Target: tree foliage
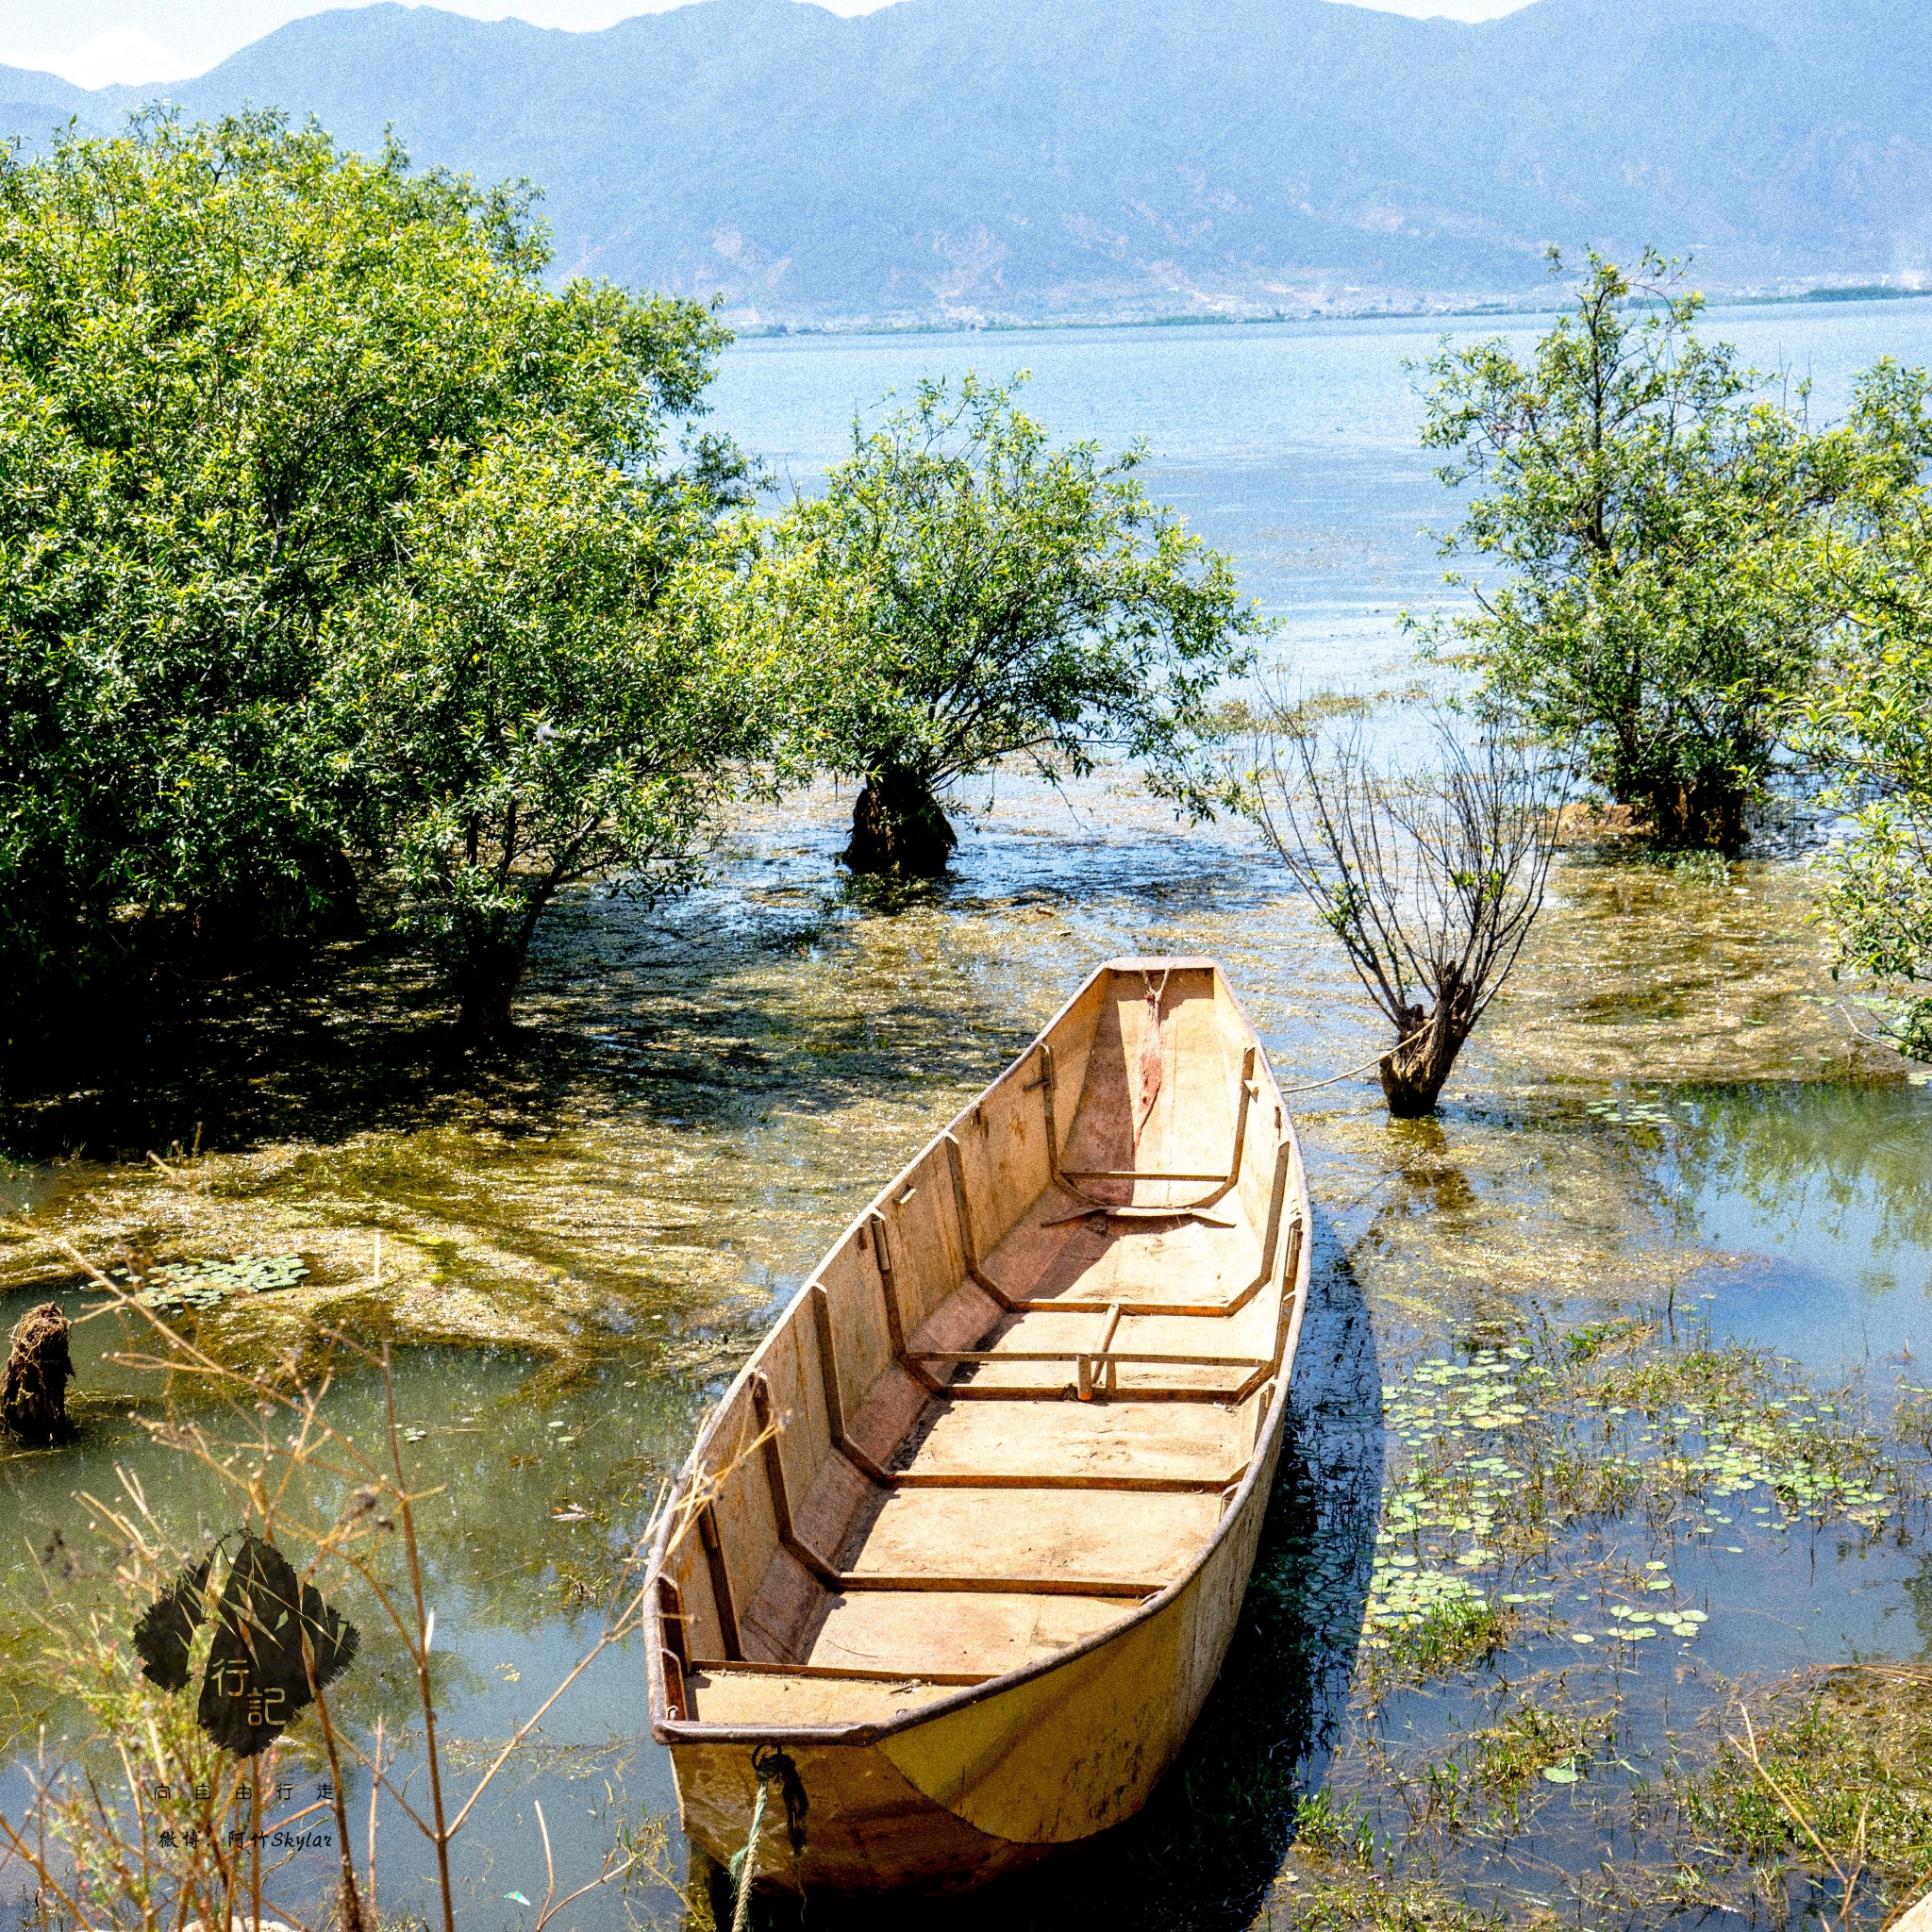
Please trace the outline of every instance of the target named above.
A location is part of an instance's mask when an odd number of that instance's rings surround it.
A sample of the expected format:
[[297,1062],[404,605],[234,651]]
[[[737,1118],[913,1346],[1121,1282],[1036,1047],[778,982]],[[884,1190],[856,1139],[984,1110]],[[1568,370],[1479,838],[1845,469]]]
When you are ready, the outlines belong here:
[[565,885],[609,877],[630,892],[663,893],[691,880],[705,835],[773,734],[764,708],[783,684],[750,619],[761,601],[747,590],[751,543],[724,541],[700,505],[669,515],[630,479],[582,449],[504,440],[440,474],[396,514],[402,566],[334,612],[325,635],[330,733],[360,845],[393,872],[408,920],[447,967],[472,1031],[502,1033],[540,914]]
[[779,553],[809,564],[799,579],[819,641],[808,739],[821,764],[863,781],[846,861],[859,871],[940,872],[956,840],[938,797],[947,782],[1021,758],[1047,775],[1086,772],[1105,748],[1141,759],[1155,789],[1197,806],[1207,801],[1197,752],[1209,691],[1243,665],[1260,622],[1236,591],[1232,566],[1150,502],[1135,476],[1138,450],[1106,462],[1091,441],[1056,447],[1005,390],[969,375],[958,386],[923,382],[912,404],[869,432],[855,425],[853,455],[832,472],[824,495],[795,505],[778,531]]
[[1814,565],[1816,518],[1896,478],[1902,453],[1881,410],[1824,433],[1768,393],[1765,379],[1740,367],[1732,349],[1697,336],[1700,297],[1672,292],[1664,261],[1648,254],[1637,277],[1592,254],[1577,300],[1523,364],[1499,338],[1431,360],[1424,442],[1453,455],[1440,474],[1450,485],[1475,489],[1463,524],[1445,547],[1494,562],[1501,576],[1475,585],[1474,613],[1454,620],[1436,643],[1456,641],[1479,669],[1488,689],[1553,742],[1576,744],[1591,778],[1645,823],[1660,844],[1736,850],[1780,753],[1789,694],[1803,682],[1840,607]]
[[[1898,995],[1895,1036],[1903,1051],[1932,1061],[1932,506],[1914,474],[1907,469],[1864,516],[1838,521],[1824,541],[1830,570],[1847,610],[1821,675],[1802,695],[1801,741],[1833,774],[1833,797],[1850,808],[1847,829],[1828,856],[1826,913],[1835,926],[1840,964],[1869,974]],[[1891,442],[1915,456],[1932,455],[1932,385],[1925,374],[1882,363],[1860,384],[1860,412],[1885,420]]]
[[[695,408],[723,333],[699,308],[575,282],[557,293],[541,285],[547,245],[523,194],[410,168],[394,145],[372,159],[338,151],[324,133],[260,114],[197,128],[150,116],[115,140],[65,139],[45,158],[0,165],[0,958],[32,1005],[187,939],[207,948],[310,928],[353,906],[341,749],[317,734],[342,720],[316,705],[338,608],[372,608],[395,573],[423,577],[410,547],[448,525],[422,505],[458,500],[472,469],[501,476],[510,448],[567,450],[663,498],[669,423]],[[351,786],[361,804],[408,792],[400,777]],[[385,757],[387,741],[352,733],[358,758]]]

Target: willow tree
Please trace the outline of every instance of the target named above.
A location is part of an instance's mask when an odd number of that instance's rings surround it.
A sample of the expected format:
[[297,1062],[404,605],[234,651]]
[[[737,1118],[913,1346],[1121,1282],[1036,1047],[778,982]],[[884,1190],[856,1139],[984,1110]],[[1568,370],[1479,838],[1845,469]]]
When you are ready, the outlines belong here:
[[1489,689],[1552,741],[1578,749],[1592,778],[1666,846],[1737,849],[1783,750],[1788,694],[1804,682],[1839,611],[1829,587],[1809,564],[1816,519],[1862,486],[1871,448],[1855,427],[1817,432],[1724,346],[1698,335],[1701,298],[1673,290],[1668,264],[1649,254],[1635,276],[1592,254],[1574,306],[1521,361],[1501,338],[1441,353],[1427,365],[1425,444],[1448,453],[1441,478],[1473,493],[1465,520],[1445,547],[1488,568],[1450,579],[1474,591],[1474,608],[1437,633],[1478,669]]
[[967,375],[958,385],[922,383],[913,404],[869,431],[855,425],[853,455],[831,473],[824,494],[793,506],[775,533],[778,551],[802,567],[795,592],[811,600],[813,682],[804,730],[818,764],[860,782],[844,861],[857,872],[932,875],[943,871],[958,839],[941,802],[947,784],[1017,758],[1050,777],[1087,772],[1108,751],[1139,760],[1154,790],[1200,808],[1209,801],[1200,753],[1208,693],[1223,677],[1245,667],[1260,621],[1236,589],[1232,566],[1150,502],[1133,473],[1142,459],[1138,449],[1106,461],[1091,441],[1054,446],[1040,425],[1014,406],[1011,391]]

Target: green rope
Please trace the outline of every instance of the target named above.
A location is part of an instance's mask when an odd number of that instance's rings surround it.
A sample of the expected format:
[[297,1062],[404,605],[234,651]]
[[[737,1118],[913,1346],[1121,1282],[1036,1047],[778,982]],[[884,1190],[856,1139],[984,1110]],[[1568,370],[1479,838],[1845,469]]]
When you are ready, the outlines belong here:
[[770,1790],[775,1785],[782,1792],[793,1874],[803,1891],[800,1864],[807,1840],[806,1821],[809,1807],[807,1795],[793,1761],[781,1750],[767,1743],[754,1751],[751,1761],[757,1790],[746,1846],[732,1859],[730,1870],[737,1888],[731,1932],[746,1932],[759,1843]]
[[746,1932],[757,1860],[757,1854],[766,1808],[769,1786],[764,1777],[759,1775],[747,1843],[732,1861],[733,1872],[737,1881],[737,1890],[731,1932]]

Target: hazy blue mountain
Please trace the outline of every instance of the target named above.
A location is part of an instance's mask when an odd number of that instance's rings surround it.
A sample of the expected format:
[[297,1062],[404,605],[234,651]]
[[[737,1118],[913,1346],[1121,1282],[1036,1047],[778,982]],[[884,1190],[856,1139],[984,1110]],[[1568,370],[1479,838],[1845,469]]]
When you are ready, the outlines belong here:
[[39,147],[49,129],[75,120],[87,131],[102,131],[121,119],[124,110],[111,91],[89,92],[50,74],[0,67],[0,137],[16,136],[31,147]]
[[[1429,295],[1508,294],[1536,285],[1545,244],[1694,252],[1701,282],[1724,288],[1920,276],[1932,268],[1932,10],[1895,0],[1546,0],[1480,27],[1410,19],[1313,0],[912,0],[851,20],[791,0],[707,0],[582,36],[383,5],[296,22],[173,92],[196,116],[253,102],[316,115],[344,142],[373,145],[391,124],[418,160],[542,184],[561,266],[724,299],[734,315],[787,320],[1357,307]],[[89,95],[41,76],[0,75],[0,125],[40,134],[51,108],[98,125],[125,110],[129,90]]]

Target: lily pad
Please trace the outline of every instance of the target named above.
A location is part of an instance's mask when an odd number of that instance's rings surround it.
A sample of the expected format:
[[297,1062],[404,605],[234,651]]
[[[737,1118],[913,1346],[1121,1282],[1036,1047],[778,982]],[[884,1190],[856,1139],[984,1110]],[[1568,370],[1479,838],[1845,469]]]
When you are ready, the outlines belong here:
[[144,1306],[165,1312],[210,1308],[236,1295],[268,1292],[295,1286],[310,1273],[299,1255],[263,1256],[244,1255],[230,1260],[201,1258],[159,1265],[150,1271],[135,1300]]

